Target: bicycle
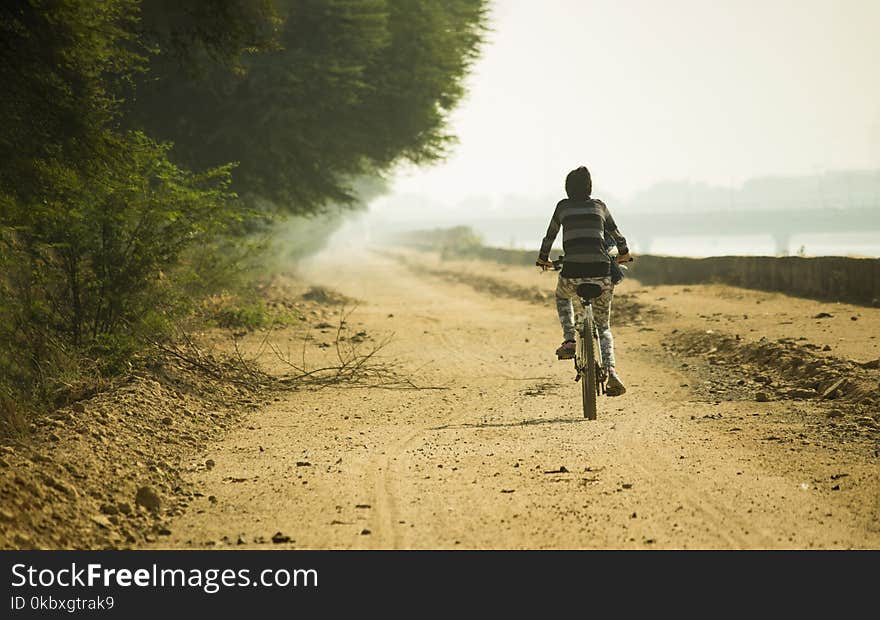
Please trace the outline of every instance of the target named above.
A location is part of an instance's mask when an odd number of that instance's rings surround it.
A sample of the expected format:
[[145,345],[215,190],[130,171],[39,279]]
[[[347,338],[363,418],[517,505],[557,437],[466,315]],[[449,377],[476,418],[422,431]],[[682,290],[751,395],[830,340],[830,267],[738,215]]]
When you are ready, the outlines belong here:
[[[576,349],[574,360],[575,382],[580,382],[584,415],[586,419],[595,420],[597,416],[597,397],[605,394],[605,385],[608,375],[603,363],[601,348],[599,344],[598,332],[592,312],[592,300],[600,296],[604,290],[600,285],[593,283],[581,283],[576,290],[581,305],[575,317]],[[552,269],[559,272],[562,268],[564,256],[552,261]]]

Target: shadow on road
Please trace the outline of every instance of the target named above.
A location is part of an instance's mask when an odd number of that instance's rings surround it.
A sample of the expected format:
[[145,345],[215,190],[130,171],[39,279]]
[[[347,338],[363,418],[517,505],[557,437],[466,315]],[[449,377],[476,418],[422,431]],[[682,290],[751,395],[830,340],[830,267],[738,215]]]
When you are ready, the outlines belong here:
[[554,418],[552,419],[541,419],[525,420],[516,422],[496,423],[466,423],[440,426],[431,428],[430,430],[441,430],[471,428],[492,428],[515,427],[551,424],[575,424],[589,422],[584,418]]

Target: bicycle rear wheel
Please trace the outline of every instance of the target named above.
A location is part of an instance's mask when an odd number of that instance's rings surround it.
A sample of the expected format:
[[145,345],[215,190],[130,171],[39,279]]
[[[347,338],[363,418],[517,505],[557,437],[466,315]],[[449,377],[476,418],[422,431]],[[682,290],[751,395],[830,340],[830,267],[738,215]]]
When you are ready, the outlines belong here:
[[596,358],[592,313],[587,310],[583,325],[583,330],[578,337],[582,340],[580,349],[583,353],[579,369],[583,403],[584,417],[591,420],[595,420],[597,416],[597,391]]

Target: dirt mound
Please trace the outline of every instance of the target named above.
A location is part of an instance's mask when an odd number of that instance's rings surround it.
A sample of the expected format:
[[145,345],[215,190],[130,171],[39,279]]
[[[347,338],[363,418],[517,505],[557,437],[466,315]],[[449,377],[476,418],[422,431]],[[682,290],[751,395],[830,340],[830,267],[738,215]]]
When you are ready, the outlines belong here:
[[118,388],[58,410],[48,416],[39,418],[32,426],[30,436],[19,440],[9,439],[0,448],[0,548],[123,548],[169,535],[169,519],[181,513],[196,495],[181,478],[181,472],[207,466],[187,460],[232,425],[242,412],[258,406],[254,391],[222,376],[228,363],[208,355],[187,362],[169,353],[156,358],[150,370],[134,376]]
[[679,332],[672,334],[666,346],[668,350],[690,356],[702,356],[710,365],[731,367],[763,386],[762,393],[768,398],[801,400],[808,399],[831,400],[872,406],[880,402],[878,362],[858,363],[815,353],[821,348],[808,342],[806,338],[781,338],[775,341],[764,339],[754,342],[745,342],[738,337],[718,333],[708,330]]

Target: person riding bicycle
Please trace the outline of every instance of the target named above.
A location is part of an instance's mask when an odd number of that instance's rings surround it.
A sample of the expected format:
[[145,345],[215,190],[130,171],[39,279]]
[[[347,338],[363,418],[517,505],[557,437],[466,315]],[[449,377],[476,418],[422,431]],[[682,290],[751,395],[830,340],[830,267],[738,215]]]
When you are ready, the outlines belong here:
[[[612,263],[628,261],[630,257],[626,240],[618,229],[606,205],[600,200],[591,197],[592,182],[589,170],[582,166],[568,173],[565,183],[567,197],[557,204],[541,246],[537,263],[545,269],[554,265],[549,260],[549,253],[560,229],[563,228],[563,242],[564,260],[556,288],[556,306],[565,342],[555,351],[559,360],[574,358],[576,348],[572,299],[577,296],[577,285],[587,282],[599,284],[603,290],[602,294],[591,302],[599,337],[603,363],[607,372],[606,395],[620,396],[627,391],[615,368],[612,333],[610,327],[610,313],[614,284],[619,283],[618,272],[612,274]],[[613,261],[606,245],[606,235],[618,249],[617,261]]]

